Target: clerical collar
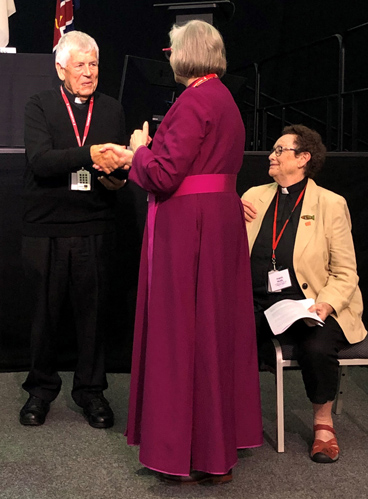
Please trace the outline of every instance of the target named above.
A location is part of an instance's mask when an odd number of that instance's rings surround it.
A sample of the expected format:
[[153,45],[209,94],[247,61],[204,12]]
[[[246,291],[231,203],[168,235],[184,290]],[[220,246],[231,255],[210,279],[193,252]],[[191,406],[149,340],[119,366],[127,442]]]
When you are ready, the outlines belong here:
[[85,101],[83,101],[78,97],[73,94],[66,89],[65,85],[63,85],[63,87],[64,91],[68,98],[69,102],[76,104],[79,107],[83,106],[87,103],[89,102],[89,98]]
[[290,194],[300,192],[305,186],[307,184],[308,178],[305,177],[305,178],[300,181],[297,183],[287,187],[281,187],[280,185],[280,192],[283,194]]

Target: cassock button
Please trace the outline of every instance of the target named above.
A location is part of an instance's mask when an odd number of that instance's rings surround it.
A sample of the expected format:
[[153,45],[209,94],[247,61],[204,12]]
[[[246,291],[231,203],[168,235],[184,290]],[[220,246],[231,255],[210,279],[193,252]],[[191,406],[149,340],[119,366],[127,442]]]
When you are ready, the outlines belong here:
[[308,284],[307,283],[303,283],[302,285],[302,289],[307,289],[308,288]]

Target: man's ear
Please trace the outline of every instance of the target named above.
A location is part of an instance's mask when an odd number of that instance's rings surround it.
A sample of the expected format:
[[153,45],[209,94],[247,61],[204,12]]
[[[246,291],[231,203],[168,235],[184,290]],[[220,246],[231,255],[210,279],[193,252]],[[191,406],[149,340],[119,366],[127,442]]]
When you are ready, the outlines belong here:
[[55,64],[55,65],[58,76],[61,81],[64,81],[65,79],[65,69],[58,63]]

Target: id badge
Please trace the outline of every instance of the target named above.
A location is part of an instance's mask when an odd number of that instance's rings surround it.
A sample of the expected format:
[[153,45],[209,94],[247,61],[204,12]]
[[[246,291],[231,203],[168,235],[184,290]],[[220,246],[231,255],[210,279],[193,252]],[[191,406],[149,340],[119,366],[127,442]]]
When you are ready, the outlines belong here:
[[281,290],[286,288],[291,287],[291,281],[289,272],[288,268],[280,271],[276,270],[272,270],[268,272],[268,292],[281,292]]
[[91,189],[91,173],[84,169],[82,169],[75,172],[71,173],[71,190],[86,191],[90,191]]

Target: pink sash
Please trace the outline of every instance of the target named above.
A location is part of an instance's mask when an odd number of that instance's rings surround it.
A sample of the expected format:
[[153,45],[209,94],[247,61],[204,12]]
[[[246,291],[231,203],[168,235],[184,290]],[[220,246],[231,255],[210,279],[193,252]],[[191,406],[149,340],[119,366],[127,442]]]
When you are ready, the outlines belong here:
[[[236,192],[236,186],[237,174],[205,174],[203,175],[199,175],[189,176],[185,178],[177,190],[171,197],[176,197],[193,194],[199,194],[221,192]],[[156,214],[159,202],[156,201],[155,195],[150,193],[148,200],[148,213],[147,218],[148,240],[148,298],[150,295],[151,284],[152,278],[152,272],[153,250],[155,222]]]
[[200,175],[189,176],[185,178],[179,187],[171,197],[176,197],[185,195],[206,193],[225,192],[236,192],[236,185],[237,175],[227,174],[204,174]]

